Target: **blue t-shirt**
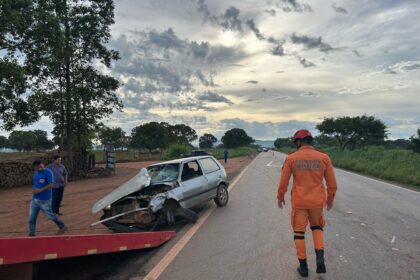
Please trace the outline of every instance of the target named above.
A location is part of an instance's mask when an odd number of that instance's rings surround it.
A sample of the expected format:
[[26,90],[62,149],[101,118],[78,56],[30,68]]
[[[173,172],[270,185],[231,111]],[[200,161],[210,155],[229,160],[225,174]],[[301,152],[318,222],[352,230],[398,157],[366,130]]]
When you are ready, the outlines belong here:
[[[46,186],[49,184],[53,183],[53,176],[52,172],[48,169],[45,168],[43,171],[35,171],[34,174],[33,180],[34,184],[34,188],[38,189]],[[33,198],[43,200],[47,200],[51,199],[51,188],[49,188],[49,189],[36,194],[33,194]]]

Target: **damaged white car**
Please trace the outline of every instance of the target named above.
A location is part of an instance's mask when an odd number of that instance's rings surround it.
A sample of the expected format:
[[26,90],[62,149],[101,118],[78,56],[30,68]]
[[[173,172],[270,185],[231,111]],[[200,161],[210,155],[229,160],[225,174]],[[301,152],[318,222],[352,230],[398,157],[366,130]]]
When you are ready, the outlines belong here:
[[97,202],[92,209],[92,213],[96,213],[102,210],[103,214],[100,220],[91,226],[101,223],[116,232],[124,232],[144,230],[153,230],[163,224],[172,224],[183,219],[193,222],[199,217],[190,208],[208,200],[213,199],[218,206],[225,206],[228,202],[228,182],[226,172],[223,166],[213,156],[199,156],[186,158],[155,164],[143,169],[134,177]]

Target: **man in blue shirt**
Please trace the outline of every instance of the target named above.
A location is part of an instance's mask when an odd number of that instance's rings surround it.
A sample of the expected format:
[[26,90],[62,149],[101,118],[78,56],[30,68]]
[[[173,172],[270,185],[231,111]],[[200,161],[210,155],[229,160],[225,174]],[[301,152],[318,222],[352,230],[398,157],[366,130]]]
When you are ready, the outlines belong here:
[[61,157],[59,156],[54,156],[53,163],[49,164],[46,168],[52,171],[54,180],[52,188],[52,210],[55,214],[60,215],[61,215],[60,211],[59,211],[61,204],[61,202],[63,198],[64,188],[67,184],[67,171],[65,167],[61,162]]
[[63,234],[67,229],[64,223],[52,212],[51,205],[51,188],[53,184],[53,175],[51,171],[45,168],[41,160],[35,160],[33,164],[35,170],[33,180],[33,196],[30,204],[29,219],[29,236],[35,236],[36,225],[37,217],[40,210],[51,220],[57,225],[59,229],[57,234]]
[[227,149],[224,149],[224,159],[225,165],[227,162],[228,156],[228,152],[229,153]]

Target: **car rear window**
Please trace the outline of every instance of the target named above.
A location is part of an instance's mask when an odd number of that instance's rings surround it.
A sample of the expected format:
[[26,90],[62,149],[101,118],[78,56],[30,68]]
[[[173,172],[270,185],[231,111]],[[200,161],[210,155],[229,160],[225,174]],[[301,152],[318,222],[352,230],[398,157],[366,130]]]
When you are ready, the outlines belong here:
[[215,161],[211,158],[203,158],[205,159],[201,159],[200,162],[202,166],[205,173],[208,173],[216,171],[220,169],[220,168]]

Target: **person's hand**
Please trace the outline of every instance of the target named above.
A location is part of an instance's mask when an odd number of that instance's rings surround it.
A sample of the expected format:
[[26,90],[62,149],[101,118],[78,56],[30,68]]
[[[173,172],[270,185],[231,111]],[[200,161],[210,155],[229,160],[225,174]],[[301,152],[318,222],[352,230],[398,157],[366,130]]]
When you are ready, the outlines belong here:
[[279,199],[278,202],[278,206],[280,209],[284,209],[282,208],[285,206],[285,202],[284,199]]
[[333,200],[329,199],[328,199],[327,200],[327,211],[330,211],[333,207],[333,203],[334,205]]
[[41,190],[43,189],[33,189],[33,194],[37,194],[43,191]]

